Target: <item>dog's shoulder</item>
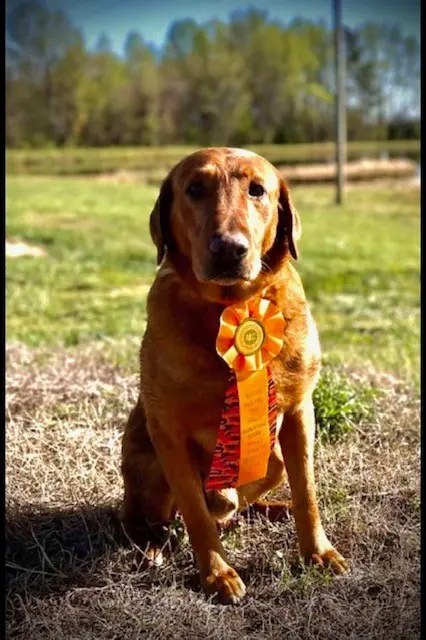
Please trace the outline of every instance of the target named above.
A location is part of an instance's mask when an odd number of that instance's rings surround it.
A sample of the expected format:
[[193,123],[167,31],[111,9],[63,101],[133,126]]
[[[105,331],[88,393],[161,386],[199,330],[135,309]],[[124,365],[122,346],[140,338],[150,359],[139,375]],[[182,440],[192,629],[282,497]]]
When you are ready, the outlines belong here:
[[[195,372],[210,375],[214,373],[219,366],[215,346],[221,309],[218,305],[201,299],[182,283],[181,278],[167,262],[158,272],[148,295],[147,304],[147,326],[142,345],[142,356],[146,368],[159,367],[168,370],[171,378],[175,376],[183,380],[191,379]],[[225,364],[219,361],[219,365],[223,368]]]
[[321,367],[321,350],[317,328],[305,294],[301,278],[292,264],[288,263],[280,276],[271,294],[272,299],[284,315],[285,323],[284,345],[281,354],[273,364],[274,376],[276,380],[277,390],[287,397],[295,399],[303,396],[315,386]]

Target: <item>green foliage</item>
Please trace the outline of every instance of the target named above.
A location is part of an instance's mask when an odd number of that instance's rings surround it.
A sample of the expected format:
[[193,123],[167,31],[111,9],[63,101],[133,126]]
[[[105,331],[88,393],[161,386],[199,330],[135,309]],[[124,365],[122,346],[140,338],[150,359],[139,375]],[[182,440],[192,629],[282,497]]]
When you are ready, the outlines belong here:
[[[333,33],[324,23],[297,19],[286,25],[270,21],[265,12],[253,10],[233,13],[229,21],[212,20],[200,25],[190,18],[172,24],[162,51],[156,52],[135,32],[128,33],[122,57],[113,52],[107,36],[103,34],[94,50],[87,50],[81,35],[61,11],[52,11],[34,1],[23,3],[9,12],[7,23],[6,94],[6,143],[13,148],[56,146],[167,145],[185,144],[204,145],[227,145],[316,142],[333,139],[334,103]],[[367,24],[352,32],[347,31],[348,69],[347,75],[349,139],[380,139],[386,136],[388,124],[409,114],[413,125],[404,128],[405,135],[415,136],[419,109],[419,45],[414,38],[405,38],[399,30],[385,25]],[[398,137],[400,128],[393,127],[393,136]]]
[[404,37],[399,27],[393,24],[368,22],[355,30],[346,29],[347,67],[347,90],[349,103],[358,100],[360,108],[369,114],[369,118],[363,121],[374,123],[377,132],[382,131],[382,136],[386,135],[385,123],[391,124],[403,118],[407,118],[407,113],[418,111],[420,80],[420,51],[418,42],[413,37]]
[[282,577],[282,589],[284,593],[297,593],[305,595],[312,594],[320,588],[330,585],[333,579],[333,573],[329,567],[321,568],[314,565],[307,564],[303,559],[298,557],[293,562],[290,568],[284,571]]
[[320,379],[314,393],[314,403],[317,429],[319,438],[323,441],[336,442],[353,429],[353,425],[359,423],[373,414],[374,408],[373,400],[377,394],[377,390],[369,386],[349,382],[342,373],[330,366],[325,366],[321,374]]

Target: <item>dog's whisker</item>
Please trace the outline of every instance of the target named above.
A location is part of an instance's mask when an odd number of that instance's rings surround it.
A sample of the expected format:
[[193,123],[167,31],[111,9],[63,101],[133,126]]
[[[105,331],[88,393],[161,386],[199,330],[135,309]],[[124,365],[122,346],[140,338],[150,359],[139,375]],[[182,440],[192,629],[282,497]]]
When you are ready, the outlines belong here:
[[264,271],[272,273],[272,270],[268,264],[262,259],[261,261],[262,271]]

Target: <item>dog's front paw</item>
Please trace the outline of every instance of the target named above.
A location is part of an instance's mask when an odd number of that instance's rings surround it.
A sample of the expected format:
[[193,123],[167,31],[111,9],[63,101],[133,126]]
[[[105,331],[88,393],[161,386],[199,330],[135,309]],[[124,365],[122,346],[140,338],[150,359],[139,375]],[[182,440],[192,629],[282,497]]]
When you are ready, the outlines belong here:
[[304,554],[305,561],[309,564],[324,568],[327,567],[337,574],[341,574],[350,570],[347,562],[345,559],[334,547],[330,546],[323,550]]
[[213,569],[206,577],[202,578],[202,583],[204,591],[209,595],[216,594],[221,604],[237,604],[244,596],[246,592],[245,585],[236,571],[231,567],[225,564],[222,567]]

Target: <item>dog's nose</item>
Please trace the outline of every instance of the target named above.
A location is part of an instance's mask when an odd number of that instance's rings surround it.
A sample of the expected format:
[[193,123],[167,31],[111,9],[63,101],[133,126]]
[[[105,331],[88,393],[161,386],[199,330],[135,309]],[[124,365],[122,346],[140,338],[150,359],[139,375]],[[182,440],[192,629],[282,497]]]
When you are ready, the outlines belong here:
[[222,259],[229,261],[236,261],[241,259],[248,253],[249,245],[247,238],[243,234],[239,233],[235,235],[223,235],[217,234],[212,237],[210,244],[210,250],[215,258]]

